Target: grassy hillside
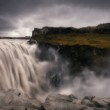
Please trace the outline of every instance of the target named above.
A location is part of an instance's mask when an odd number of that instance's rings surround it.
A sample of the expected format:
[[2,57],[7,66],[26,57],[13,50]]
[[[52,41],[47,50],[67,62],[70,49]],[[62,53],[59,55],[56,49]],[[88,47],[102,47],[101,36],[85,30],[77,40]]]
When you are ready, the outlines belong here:
[[64,45],[72,46],[75,45],[85,45],[101,48],[109,48],[110,50],[110,34],[102,34],[90,33],[80,34],[72,33],[70,34],[60,34],[54,35],[56,34],[52,35],[53,34],[46,36],[42,36],[42,35],[38,37],[34,37],[35,40],[47,43],[55,44]]

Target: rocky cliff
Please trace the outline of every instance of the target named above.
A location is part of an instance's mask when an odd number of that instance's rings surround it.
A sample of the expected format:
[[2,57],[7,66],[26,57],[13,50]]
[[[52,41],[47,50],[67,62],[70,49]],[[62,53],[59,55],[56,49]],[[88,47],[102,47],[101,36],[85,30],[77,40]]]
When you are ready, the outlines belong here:
[[[40,59],[43,60],[47,60],[48,52],[49,49],[52,48],[60,55],[62,59],[67,60],[69,63],[70,75],[74,76],[75,75],[80,75],[80,72],[85,68],[89,68],[91,70],[96,71],[99,75],[102,74],[101,69],[98,69],[97,71],[96,67],[99,68],[107,68],[105,67],[109,64],[109,60],[108,59],[110,55],[110,50],[106,48],[98,48],[90,46],[84,45],[76,45],[72,46],[62,45],[56,45],[47,43],[39,42],[38,41],[38,46],[42,51],[40,55]],[[104,76],[105,74],[105,76],[110,73],[103,73]]]
[[92,27],[91,26],[87,27],[80,28],[78,29],[79,28],[67,27],[43,27],[42,29],[36,28],[33,30],[32,35],[32,39],[33,39],[39,42],[50,43],[50,44],[65,45],[71,46],[78,45],[86,45],[98,48],[110,48],[110,23],[105,23],[107,24],[100,24],[96,26]]
[[36,28],[34,29],[32,33],[32,37],[42,36],[46,37],[45,36],[47,37],[48,35],[59,34],[78,33],[78,34],[81,33],[79,34],[89,33],[93,33],[106,34],[110,34],[110,23],[105,23],[107,24],[100,24],[96,26],[92,27],[87,27],[81,28],[77,29],[79,28],[69,27],[43,27],[42,29]]
[[[110,23],[105,23],[107,24],[100,24],[96,26],[92,27],[87,27],[76,29],[78,28],[69,27],[65,28],[67,27],[45,27],[41,29],[35,28],[32,34],[32,37],[30,41],[31,43],[34,39],[35,40],[38,42],[39,46],[39,48],[43,49],[44,53],[43,54],[50,48],[54,48],[63,59],[67,59],[70,64],[71,71],[70,74],[77,74],[83,70],[83,68],[87,68],[86,67],[92,70],[97,67],[99,68],[105,68],[108,63],[108,58],[110,55]],[[101,72],[101,70],[99,69],[97,73],[100,74]],[[105,75],[109,73],[104,73]]]

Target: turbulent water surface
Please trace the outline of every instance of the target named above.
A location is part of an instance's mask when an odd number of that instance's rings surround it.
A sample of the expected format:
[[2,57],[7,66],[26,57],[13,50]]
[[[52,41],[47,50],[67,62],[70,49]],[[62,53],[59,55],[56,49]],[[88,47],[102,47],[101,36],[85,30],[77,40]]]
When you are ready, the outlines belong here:
[[[51,48],[47,50],[47,53],[43,56],[47,58],[48,59],[42,60],[41,60],[39,56],[40,56],[43,50],[39,50],[37,43],[30,46],[26,40],[12,40],[14,41],[6,40],[1,40],[0,43],[0,90],[16,89],[27,94],[31,97],[43,98],[44,97],[50,93],[57,92],[63,94],[74,94],[78,96],[92,95],[103,96],[109,96],[110,94],[110,82],[109,78],[97,77],[96,76],[94,71],[91,71],[85,67],[81,74],[85,77],[82,78],[80,77],[76,77],[73,79],[68,75],[70,67],[68,67],[69,63],[66,59],[61,58],[55,50]],[[109,72],[109,67],[108,70]]]

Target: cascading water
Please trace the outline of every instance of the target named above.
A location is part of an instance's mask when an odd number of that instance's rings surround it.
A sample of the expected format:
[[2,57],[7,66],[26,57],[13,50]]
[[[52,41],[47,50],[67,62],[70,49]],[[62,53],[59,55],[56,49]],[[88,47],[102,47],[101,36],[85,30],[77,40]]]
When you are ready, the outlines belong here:
[[[84,77],[73,77],[69,76],[69,66],[68,68],[69,63],[64,59],[60,57],[55,49],[50,48],[47,50],[43,50],[39,49],[37,44],[29,45],[27,41],[21,41],[15,40],[11,41],[5,40],[1,40],[0,43],[0,89],[2,90],[15,89],[25,93],[31,97],[35,97],[40,99],[41,100],[50,93],[54,93],[55,92],[63,94],[73,94],[79,96],[91,95],[104,96],[109,96],[110,94],[110,90],[108,86],[110,83],[109,77],[105,78],[102,76],[97,77],[95,74],[95,71],[92,71],[88,69],[83,68],[85,69],[80,73]],[[109,66],[107,66],[106,71],[109,71]],[[104,93],[106,89],[108,92]]]
[[[50,63],[46,62],[39,62],[39,58],[38,60],[35,56],[35,50],[37,50],[37,46],[35,45],[29,46],[28,44],[19,42],[11,42],[7,41],[7,42],[2,41],[1,43],[0,41],[0,89],[6,90],[9,89],[17,89],[28,94],[29,95],[35,95],[34,92],[36,92],[36,94],[42,94],[44,91],[48,90],[48,85],[45,79],[45,75],[44,70],[46,73],[46,68],[50,66]],[[43,68],[43,69],[41,68],[42,66]]]
[[[51,56],[54,57],[52,60],[48,61],[40,61],[37,55],[39,55],[40,51],[36,44],[30,45],[25,41],[2,41],[4,40],[0,41],[0,88],[1,90],[16,89],[27,94],[32,97],[37,97],[44,96],[47,92],[48,90],[48,93],[51,88],[50,82],[53,83],[57,80],[58,77],[55,72],[61,72],[57,74],[60,75],[65,71],[63,69],[65,65],[64,63],[60,64],[57,63],[59,63],[59,59],[54,50],[50,49],[50,55],[48,56],[51,60]],[[54,80],[54,77],[57,77],[55,81],[53,80],[49,81],[48,78],[51,79],[53,78]],[[59,83],[58,81],[57,83]],[[56,83],[55,85],[57,85]],[[60,76],[59,77],[60,79]]]

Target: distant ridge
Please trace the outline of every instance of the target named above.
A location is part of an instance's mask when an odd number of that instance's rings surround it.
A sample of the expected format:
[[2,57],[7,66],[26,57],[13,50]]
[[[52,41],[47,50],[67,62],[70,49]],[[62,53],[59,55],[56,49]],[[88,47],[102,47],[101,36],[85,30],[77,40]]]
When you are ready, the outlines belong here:
[[79,28],[69,27],[50,27],[46,26],[48,27],[38,28],[34,28],[33,32],[32,33],[32,38],[30,39],[35,40],[38,42],[47,43],[57,45],[69,46],[80,45],[84,45],[91,46],[97,48],[109,48],[110,50],[110,23],[103,23],[105,24],[100,24],[96,26],[91,26]]
[[40,29],[41,28],[34,28],[33,32],[32,33],[33,38],[34,36],[45,35],[58,34],[62,34],[77,33],[82,33],[80,34],[87,33],[91,33],[106,34],[110,34],[110,23],[106,23],[104,24],[100,24],[96,26],[92,26],[79,28],[69,27],[49,27],[47,26]]
[[30,39],[32,37],[29,36],[25,36],[27,37],[0,37],[0,39]]

